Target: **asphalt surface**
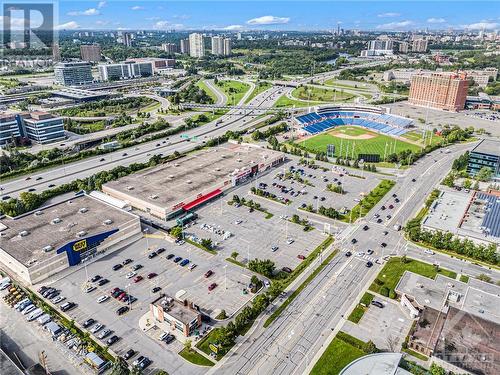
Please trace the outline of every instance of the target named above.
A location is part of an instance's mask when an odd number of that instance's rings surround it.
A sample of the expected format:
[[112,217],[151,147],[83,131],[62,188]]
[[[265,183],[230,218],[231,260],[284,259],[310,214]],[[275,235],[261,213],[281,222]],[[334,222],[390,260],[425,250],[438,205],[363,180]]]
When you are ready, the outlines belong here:
[[[183,152],[193,149],[201,143],[215,137],[222,135],[229,130],[240,130],[253,127],[252,120],[248,120],[248,113],[246,116],[239,111],[233,110],[216,120],[194,129],[188,130],[182,134],[197,138],[196,142],[183,139],[178,135],[141,144],[135,147],[120,150],[105,155],[88,158],[84,160],[63,165],[30,175],[28,180],[26,176],[10,180],[2,184],[3,189],[0,193],[1,196],[17,197],[22,192],[31,189],[38,193],[49,188],[49,185],[59,185],[90,176],[100,171],[109,170],[118,166],[127,166],[133,163],[140,163],[148,161],[152,156],[160,154],[167,155],[176,151]],[[256,106],[271,107],[279,97],[279,88],[272,88],[255,97],[251,103]],[[253,122],[260,122],[261,118]],[[223,123],[217,124],[218,120]]]

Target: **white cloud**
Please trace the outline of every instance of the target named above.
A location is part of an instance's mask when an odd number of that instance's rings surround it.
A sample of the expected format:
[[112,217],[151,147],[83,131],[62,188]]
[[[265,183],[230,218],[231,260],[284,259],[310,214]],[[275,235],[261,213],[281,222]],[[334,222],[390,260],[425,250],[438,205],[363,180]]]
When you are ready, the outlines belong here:
[[144,7],[136,5],[136,6],[131,7],[131,10],[143,10],[144,8]]
[[[24,18],[13,17],[9,18],[8,16],[0,16],[0,27],[9,27],[13,30],[24,30],[24,26],[25,20]],[[42,26],[43,20],[39,14],[35,13],[35,15],[29,19],[29,28],[36,28]],[[10,18],[10,23],[8,22]]]
[[176,23],[172,23],[166,20],[162,20],[157,22],[152,26],[156,29],[180,29],[184,28],[184,25],[182,24]]
[[241,25],[231,25],[224,27],[224,30],[230,30],[228,31],[235,30],[239,30],[243,29],[243,26]]
[[289,22],[291,18],[285,17],[280,17],[272,16],[268,15],[270,16],[264,16],[248,20],[246,24],[253,25],[266,25],[281,24],[285,24]]
[[426,20],[428,21],[426,22],[431,23],[444,23],[447,21],[443,18],[430,18]]
[[104,26],[109,24],[109,21],[101,20],[99,20],[94,23],[99,26]]
[[478,30],[484,30],[482,29],[488,30],[495,29],[499,27],[500,27],[500,23],[485,21],[475,23],[461,26],[465,29]]
[[409,26],[413,25],[413,22],[409,20],[404,20],[406,21],[392,22],[388,23],[379,25],[378,24],[377,29],[388,30],[403,29],[408,27]]
[[68,15],[71,16],[95,16],[100,14],[100,11],[95,8],[89,8],[89,9],[82,11],[74,11],[68,12]]
[[80,27],[77,22],[73,21],[71,21],[66,23],[58,25],[56,28],[58,30],[71,30],[76,29]]
[[400,13],[392,12],[385,12],[387,13],[382,13],[377,15],[377,17],[383,18],[390,17],[396,17],[400,16]]
[[100,9],[106,6],[107,5],[106,1],[100,1],[97,6],[98,9]]

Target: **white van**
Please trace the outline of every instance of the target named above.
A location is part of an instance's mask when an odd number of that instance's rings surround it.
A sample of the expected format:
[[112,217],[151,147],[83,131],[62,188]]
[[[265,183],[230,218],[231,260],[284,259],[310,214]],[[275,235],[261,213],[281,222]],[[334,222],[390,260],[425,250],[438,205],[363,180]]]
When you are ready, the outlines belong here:
[[42,315],[43,315],[43,310],[40,308],[37,309],[33,311],[28,315],[27,320],[28,322],[32,321],[36,319]]
[[43,325],[47,323],[52,320],[50,315],[48,314],[43,314],[43,315],[37,318],[37,322],[41,325]]

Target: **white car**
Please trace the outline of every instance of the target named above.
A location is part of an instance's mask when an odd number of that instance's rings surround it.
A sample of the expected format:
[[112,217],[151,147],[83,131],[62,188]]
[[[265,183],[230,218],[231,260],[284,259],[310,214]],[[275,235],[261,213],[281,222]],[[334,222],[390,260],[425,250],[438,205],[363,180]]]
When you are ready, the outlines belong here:
[[433,251],[429,249],[425,249],[424,252],[425,253],[430,255],[434,255],[434,251]]
[[99,323],[97,323],[97,324],[93,326],[90,330],[91,333],[96,333],[104,327],[104,325]]
[[357,252],[356,255],[358,256],[362,256],[366,253],[362,252]]
[[87,293],[89,293],[97,289],[96,288],[96,287],[92,285],[88,287],[85,289],[86,294]]
[[236,225],[238,225],[242,223],[242,220],[237,220],[233,223]]
[[25,315],[29,314],[31,312],[36,309],[36,306],[32,304],[30,305],[22,311],[22,314]]
[[58,303],[63,301],[64,299],[65,301],[65,297],[63,296],[59,296],[55,297],[52,301],[52,302],[57,304]]
[[294,239],[290,238],[287,239],[287,244],[290,245],[293,243],[294,243]]
[[273,246],[271,249],[272,252],[274,252],[278,250],[278,246]]
[[266,288],[269,288],[271,285],[269,281],[268,280],[264,280],[264,284]]
[[98,303],[102,303],[106,301],[110,298],[108,295],[104,295],[100,296],[97,300]]
[[198,266],[197,265],[197,264],[192,263],[189,267],[189,270],[191,271]]
[[128,279],[130,279],[136,276],[137,274],[137,273],[133,271],[128,273],[127,272],[126,277]]
[[162,341],[167,338],[169,334],[166,332],[164,332],[159,338],[160,341]]

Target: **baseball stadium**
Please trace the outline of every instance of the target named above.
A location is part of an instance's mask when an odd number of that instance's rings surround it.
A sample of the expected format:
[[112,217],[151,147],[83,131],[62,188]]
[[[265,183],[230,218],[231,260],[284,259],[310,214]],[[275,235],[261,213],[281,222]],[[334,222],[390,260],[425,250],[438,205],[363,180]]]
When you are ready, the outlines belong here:
[[369,159],[374,162],[382,160],[391,153],[398,153],[405,150],[416,151],[420,150],[422,146],[421,142],[415,139],[415,133],[412,119],[405,118],[387,113],[383,108],[368,106],[325,106],[316,108],[314,112],[295,117],[297,132],[301,145],[313,152],[328,152],[329,156],[359,158]]

